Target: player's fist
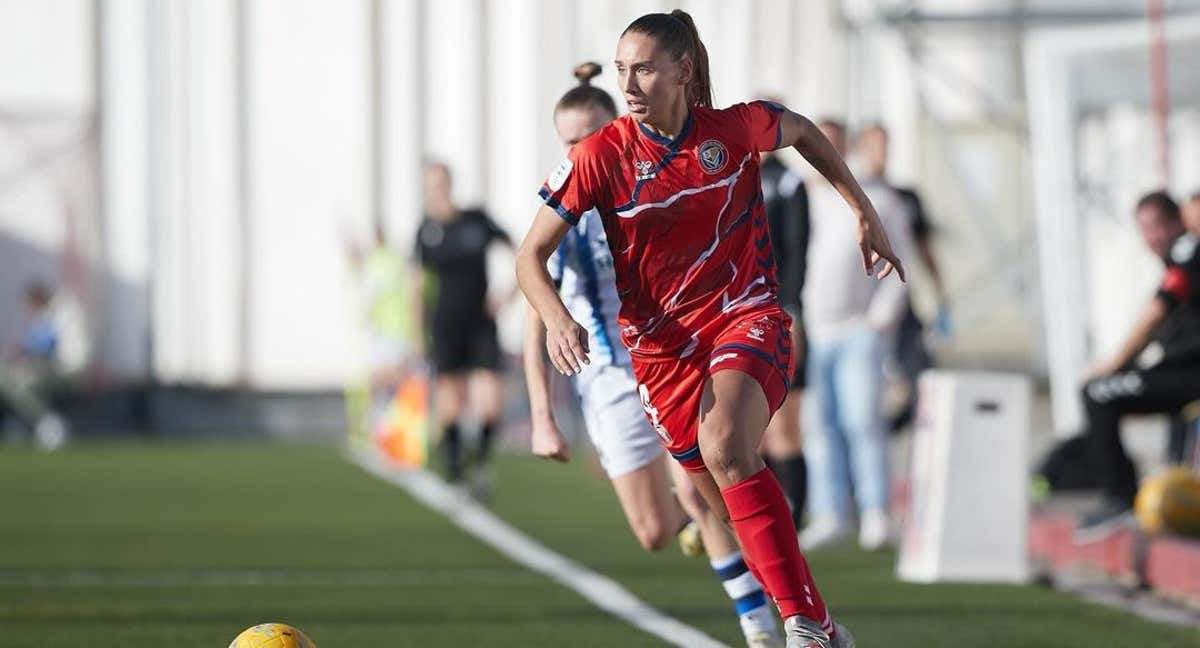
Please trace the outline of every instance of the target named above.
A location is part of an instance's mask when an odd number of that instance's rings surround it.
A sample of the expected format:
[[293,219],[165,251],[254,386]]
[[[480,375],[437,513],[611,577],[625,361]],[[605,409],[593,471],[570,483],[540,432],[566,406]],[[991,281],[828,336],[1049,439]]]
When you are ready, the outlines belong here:
[[546,321],[546,344],[548,356],[555,368],[565,375],[574,375],[579,373],[584,365],[589,364],[588,353],[588,332],[570,317],[565,317],[560,320],[552,322]]
[[535,417],[532,424],[531,444],[533,454],[538,457],[551,459],[565,463],[570,460],[570,447],[551,416]]

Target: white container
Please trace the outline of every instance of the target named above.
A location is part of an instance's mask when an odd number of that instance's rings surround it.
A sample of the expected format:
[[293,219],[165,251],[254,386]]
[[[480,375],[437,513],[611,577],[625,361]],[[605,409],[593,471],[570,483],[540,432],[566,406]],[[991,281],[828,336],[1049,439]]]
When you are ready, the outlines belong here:
[[929,371],[921,376],[911,464],[909,509],[904,522],[897,572],[899,579],[911,582],[961,581],[976,582],[1025,582],[1029,580],[1028,544],[1028,454],[1031,384],[1026,376],[1000,373]]

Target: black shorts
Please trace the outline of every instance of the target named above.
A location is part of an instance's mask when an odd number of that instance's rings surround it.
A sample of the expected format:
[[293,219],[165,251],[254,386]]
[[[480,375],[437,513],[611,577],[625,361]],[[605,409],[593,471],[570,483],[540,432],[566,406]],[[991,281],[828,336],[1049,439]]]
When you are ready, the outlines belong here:
[[[792,368],[789,384],[789,391],[803,391],[807,385],[807,373],[806,369],[808,345],[807,333],[803,326],[799,326],[799,335],[793,339],[792,350],[793,357]],[[786,312],[792,319],[794,328],[802,320],[799,310],[793,307],[785,307]]]
[[432,323],[432,353],[430,359],[436,373],[441,374],[464,372],[476,369],[497,370],[500,365],[500,354],[495,321],[485,314],[467,314],[463,315],[446,315],[435,317]]
[[807,373],[806,369],[808,344],[808,340],[805,330],[801,327],[798,343],[793,342],[793,366],[791,379],[789,385],[789,389],[795,391],[801,391],[805,389],[807,385]]

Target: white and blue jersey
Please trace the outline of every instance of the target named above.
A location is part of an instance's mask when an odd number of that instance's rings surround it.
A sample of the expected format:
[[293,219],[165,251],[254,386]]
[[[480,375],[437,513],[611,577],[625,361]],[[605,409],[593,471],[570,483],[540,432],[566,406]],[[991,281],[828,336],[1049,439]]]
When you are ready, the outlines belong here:
[[579,397],[587,432],[610,479],[614,479],[643,467],[661,456],[662,450],[657,435],[646,420],[627,350],[620,341],[617,319],[620,303],[616,290],[613,259],[599,213],[594,210],[585,213],[567,233],[548,261],[548,269],[571,316],[589,331],[590,362],[571,380]]
[[615,274],[612,256],[599,214],[595,209],[585,213],[576,226],[569,230],[548,261],[548,269],[566,307],[574,319],[589,331],[590,364],[584,367],[585,374],[591,368],[613,365],[618,366],[630,366],[629,353],[621,343],[617,321],[620,304],[615,285]]

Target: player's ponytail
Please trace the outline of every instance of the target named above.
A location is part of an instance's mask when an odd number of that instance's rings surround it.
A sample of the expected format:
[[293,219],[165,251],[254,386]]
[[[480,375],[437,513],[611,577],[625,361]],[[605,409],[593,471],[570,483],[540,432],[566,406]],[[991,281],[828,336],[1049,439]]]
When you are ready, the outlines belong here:
[[598,63],[590,61],[582,63],[575,67],[573,74],[579,82],[581,86],[590,86],[591,79],[600,75],[602,71],[602,66]]
[[693,73],[686,90],[688,105],[711,108],[713,104],[711,80],[707,50],[699,36],[694,20],[687,12],[676,9],[669,14],[655,13],[643,15],[628,26],[622,35],[632,32],[639,33],[652,37],[677,61],[687,57],[692,61]]
[[703,107],[711,108],[713,103],[708,55],[706,48],[701,40],[696,26],[693,19],[687,12],[677,9],[672,11],[670,15],[682,22],[687,29],[692,43],[690,54],[693,64],[693,76],[688,88],[688,99],[690,104]]
[[555,114],[563,110],[574,109],[600,108],[614,118],[618,115],[616,105],[610,94],[602,89],[591,85],[591,80],[601,74],[603,68],[600,64],[593,62],[586,62],[579,65],[574,69],[573,73],[579,84],[568,91],[561,97],[555,107]]

